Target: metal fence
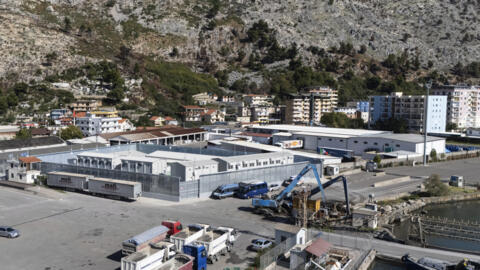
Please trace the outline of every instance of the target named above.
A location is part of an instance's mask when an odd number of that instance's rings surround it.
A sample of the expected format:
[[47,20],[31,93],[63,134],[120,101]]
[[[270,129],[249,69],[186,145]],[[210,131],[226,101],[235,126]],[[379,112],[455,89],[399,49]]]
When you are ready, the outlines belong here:
[[[269,183],[273,183],[280,182],[290,177],[298,174],[309,162],[301,162],[303,163],[298,163],[261,168],[256,168],[252,169],[218,173],[205,175],[200,176],[199,185],[199,191],[198,193],[200,197],[206,197],[216,188],[221,185],[257,180],[258,181],[265,181]],[[322,164],[316,164],[319,173],[321,178]],[[314,178],[313,172],[310,172],[303,177],[307,178]]]
[[145,196],[178,201],[180,197],[180,179],[175,177],[164,175],[158,175],[130,172],[115,170],[83,167],[72,165],[44,162],[35,164],[35,169],[39,170],[43,173],[46,173],[54,171],[59,171],[83,174],[92,175],[96,177],[100,177],[123,180],[133,181],[142,183],[142,191]]
[[[260,257],[259,264],[259,269],[265,269],[271,265],[272,263],[276,262],[278,263],[281,259],[283,254],[284,254],[294,247],[297,243],[297,239],[295,235],[294,237],[286,238],[286,240],[276,245],[271,249],[266,252]],[[318,232],[311,230],[307,230],[305,239],[305,243],[309,241],[313,240],[318,236]],[[295,269],[302,269],[301,265],[295,267]]]

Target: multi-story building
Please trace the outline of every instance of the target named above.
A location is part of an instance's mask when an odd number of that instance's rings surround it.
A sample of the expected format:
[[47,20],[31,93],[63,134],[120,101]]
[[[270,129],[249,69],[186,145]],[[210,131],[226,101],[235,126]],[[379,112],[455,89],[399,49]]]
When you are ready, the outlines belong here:
[[67,109],[52,109],[50,113],[50,119],[53,120],[57,120],[61,118],[70,114],[70,111]]
[[341,113],[345,114],[348,118],[353,119],[357,118],[357,109],[353,107],[339,107],[335,109],[334,108],[334,112]]
[[192,96],[196,103],[200,105],[205,105],[216,102],[218,98],[219,97],[215,94],[206,92],[204,92]]
[[291,124],[307,124],[311,123],[319,124],[323,114],[333,112],[338,103],[338,91],[327,87],[315,87],[308,89],[308,93],[302,93],[294,95],[291,95],[286,104],[286,123]]
[[448,85],[437,87],[431,91],[435,95],[447,96],[447,122],[449,123],[456,124],[459,129],[476,128],[480,128],[480,87],[476,86],[455,86]]
[[78,117],[75,122],[76,126],[80,128],[85,137],[92,136],[100,134],[108,133],[119,132],[123,131],[122,126],[120,122],[123,119],[117,116],[116,117],[116,113],[108,112],[88,112],[85,117]]
[[202,119],[202,114],[206,112],[207,109],[199,106],[193,105],[186,105],[184,106],[183,106],[185,111],[184,112],[184,121],[187,122],[200,122]]
[[[403,119],[407,121],[409,131],[423,132],[425,109],[425,96],[405,96],[400,92],[395,92],[388,96],[374,96],[370,97],[370,112],[369,125],[372,125],[380,120],[384,121],[393,118]],[[431,95],[428,99],[428,107],[427,132],[431,132],[436,133],[445,132],[446,126],[447,104],[447,100],[446,96]]]
[[273,100],[275,96],[273,95],[268,95],[250,94],[246,94],[248,95],[243,95],[243,98],[247,106],[251,107],[256,106],[273,106]]
[[93,99],[80,99],[70,104],[70,106],[72,109],[72,111],[79,112],[84,112],[97,110],[98,108],[102,106],[102,102],[101,100]]

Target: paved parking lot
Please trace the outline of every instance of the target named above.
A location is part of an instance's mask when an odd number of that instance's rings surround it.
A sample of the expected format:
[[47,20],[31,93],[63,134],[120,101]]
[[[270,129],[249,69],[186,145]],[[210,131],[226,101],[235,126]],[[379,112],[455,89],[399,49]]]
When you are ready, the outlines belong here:
[[473,184],[480,183],[480,158],[470,158],[472,159],[467,159],[444,162],[434,163],[429,164],[425,167],[421,165],[414,167],[402,167],[390,168],[386,169],[386,172],[391,174],[408,175],[414,177],[428,177],[433,174],[438,174],[441,178],[445,180],[449,179],[451,175],[462,175],[467,183]]
[[216,226],[229,226],[237,228],[240,232],[240,236],[235,244],[234,250],[213,266],[209,265],[209,269],[224,269],[225,267],[242,266],[246,268],[254,259],[255,253],[246,250],[252,239],[259,237],[273,238],[274,232],[273,223],[264,220],[260,217],[244,210],[251,204],[250,200],[227,199],[220,201],[209,200],[178,204],[143,198],[136,202],[119,201],[73,193],[59,194],[59,198],[46,198],[21,191],[0,187],[0,224],[11,225],[20,230],[22,236],[17,239],[0,238],[0,255],[1,269],[115,269],[119,267],[121,242],[129,237],[161,223],[164,219],[178,219],[185,224],[204,223]]

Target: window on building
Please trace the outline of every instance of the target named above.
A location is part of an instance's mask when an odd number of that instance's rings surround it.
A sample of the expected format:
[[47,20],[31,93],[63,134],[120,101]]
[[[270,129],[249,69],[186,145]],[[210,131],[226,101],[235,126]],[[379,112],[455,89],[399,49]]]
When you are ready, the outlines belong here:
[[368,144],[368,142],[366,141],[364,141],[364,144]]
[[398,144],[396,144],[396,147],[400,147],[400,145]]
[[354,143],[358,143],[358,141],[354,141]]

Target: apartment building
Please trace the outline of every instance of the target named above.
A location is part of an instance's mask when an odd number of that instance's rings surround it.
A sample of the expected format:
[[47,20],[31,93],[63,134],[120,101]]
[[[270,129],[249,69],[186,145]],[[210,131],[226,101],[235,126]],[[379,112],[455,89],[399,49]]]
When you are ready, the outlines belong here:
[[[380,120],[387,120],[391,118],[405,119],[407,121],[408,129],[415,132],[423,132],[425,109],[425,96],[405,96],[400,92],[394,92],[387,96],[370,96],[370,112],[369,125],[373,125]],[[431,132],[436,133],[445,132],[447,119],[446,120],[447,110],[447,100],[446,96],[432,95],[428,99],[428,109],[427,132]]]
[[192,96],[192,97],[198,105],[205,105],[216,102],[218,98],[219,97],[215,94],[206,92],[204,92]]
[[243,95],[244,102],[245,102],[247,106],[251,107],[258,106],[273,106],[273,100],[275,96],[273,95],[268,95],[250,94],[246,94],[248,95]]
[[315,124],[319,124],[323,114],[333,112],[338,103],[338,91],[327,87],[315,87],[309,88],[307,93],[302,93],[290,96],[286,103],[286,111],[285,118],[287,124],[309,124],[311,121]]
[[119,132],[123,131],[121,122],[122,118],[118,117],[116,112],[87,112],[85,117],[77,117],[75,123],[77,127],[79,127],[85,137],[101,134],[108,133]]
[[447,122],[449,123],[456,124],[459,129],[476,128],[480,128],[480,87],[476,86],[448,85],[434,88],[431,92],[435,95],[439,95],[446,96],[447,100]]
[[345,114],[348,118],[353,119],[357,118],[357,109],[353,107],[341,107],[334,109],[334,112],[341,113]]
[[70,104],[70,106],[72,109],[72,111],[79,112],[85,112],[97,110],[98,108],[102,106],[102,102],[101,100],[91,99],[80,99]]

